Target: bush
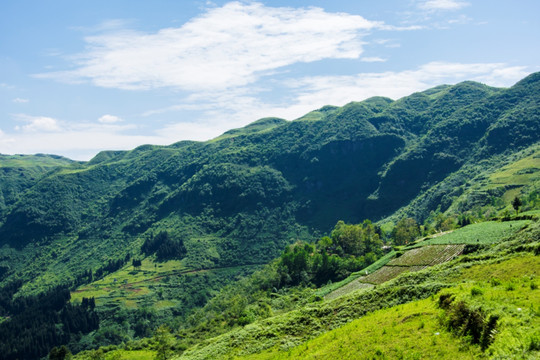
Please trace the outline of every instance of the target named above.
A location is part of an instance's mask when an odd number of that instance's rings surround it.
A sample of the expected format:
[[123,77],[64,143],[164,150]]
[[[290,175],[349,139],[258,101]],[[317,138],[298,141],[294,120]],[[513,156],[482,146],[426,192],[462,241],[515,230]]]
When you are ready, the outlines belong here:
[[474,296],[478,296],[483,294],[483,290],[481,290],[481,289],[477,287],[473,287],[471,290],[471,295]]
[[[454,304],[452,295],[448,294],[442,294],[439,298],[439,307],[446,309],[447,315],[444,322],[448,329],[458,336],[465,337],[471,344],[479,344],[484,352],[494,340],[495,329],[499,318],[496,314],[487,316],[481,308],[470,308],[465,301],[460,301]],[[472,288],[471,293],[482,292],[479,288]]]

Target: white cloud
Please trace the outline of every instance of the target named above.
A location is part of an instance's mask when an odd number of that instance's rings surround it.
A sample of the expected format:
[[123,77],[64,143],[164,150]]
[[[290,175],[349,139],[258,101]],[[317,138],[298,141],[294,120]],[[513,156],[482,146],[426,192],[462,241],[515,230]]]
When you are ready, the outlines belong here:
[[7,133],[0,131],[0,153],[45,153],[60,154],[78,160],[88,160],[101,150],[121,150],[130,149],[145,143],[158,144],[169,144],[176,141],[169,136],[161,135],[135,135],[126,133],[127,130],[135,129],[135,125],[124,125],[92,123],[63,122],[61,127],[58,120],[44,116],[31,116],[23,114],[14,115],[16,120],[28,123],[24,125],[15,127],[15,132]]
[[383,58],[377,57],[363,57],[359,59],[361,60],[359,61],[366,62],[385,62],[388,60]]
[[113,115],[108,114],[101,116],[98,120],[99,123],[106,124],[110,124],[117,123],[123,121],[120,117]]
[[395,99],[445,83],[454,84],[461,81],[472,80],[486,83],[492,86],[509,86],[528,74],[525,67],[511,66],[501,63],[475,63],[469,64],[442,62],[430,62],[415,69],[398,72],[365,73],[349,76],[322,76],[310,77],[295,81],[290,85],[302,92],[297,98],[298,103],[310,104],[314,109],[325,104],[342,105],[351,101],[359,101],[374,96],[385,96]]
[[473,20],[472,18],[463,14],[461,14],[456,18],[447,20],[447,23],[451,25],[454,24],[466,24],[472,22]]
[[35,75],[42,78],[53,78],[61,81],[78,82],[90,81],[97,86],[126,89],[149,89],[163,87],[170,87],[193,91],[213,89],[227,89],[252,83],[260,77],[291,64],[329,59],[358,59],[363,51],[361,38],[371,29],[387,27],[381,22],[369,21],[361,16],[342,13],[329,13],[320,8],[277,8],[267,7],[260,3],[231,2],[221,7],[213,8],[178,28],[165,28],[153,34],[126,30],[86,37],[87,51],[75,57],[75,70]]
[[14,103],[28,103],[29,101],[28,99],[20,98],[16,98],[11,101]]
[[50,132],[57,131],[61,130],[58,120],[50,117],[42,116],[32,116],[24,114],[14,114],[15,119],[22,122],[26,122],[27,124],[20,127],[18,125],[15,130],[19,130],[21,129],[26,132]]
[[427,0],[419,3],[418,6],[420,9],[428,11],[449,11],[458,10],[462,8],[466,7],[470,5],[468,2],[452,0]]

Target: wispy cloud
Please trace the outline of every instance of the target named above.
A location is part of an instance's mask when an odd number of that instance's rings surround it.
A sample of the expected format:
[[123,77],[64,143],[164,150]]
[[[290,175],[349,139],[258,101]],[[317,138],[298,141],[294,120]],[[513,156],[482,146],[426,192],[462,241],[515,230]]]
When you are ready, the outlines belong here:
[[119,125],[115,123],[81,122],[83,123],[63,121],[47,116],[33,116],[25,114],[16,114],[12,116],[17,121],[26,124],[14,127],[14,131],[7,132],[0,130],[0,153],[48,153],[61,154],[79,160],[88,160],[101,150],[106,149],[116,150],[133,148],[143,143],[162,144],[169,144],[179,140],[173,138],[173,134],[134,135],[127,132],[137,127],[130,124]]
[[464,1],[450,0],[425,0],[427,1],[422,1],[417,5],[420,9],[428,11],[452,11],[461,9],[470,5],[469,3]]
[[178,28],[167,28],[154,33],[146,33],[128,30],[118,30],[85,38],[88,51],[73,58],[76,68],[72,70],[40,74],[35,76],[71,82],[89,81],[98,86],[125,89],[149,89],[163,87],[171,87],[191,91],[214,89],[226,89],[255,82],[260,77],[290,64],[311,62],[326,59],[357,59],[363,52],[362,38],[369,30],[386,27],[384,23],[365,19],[361,16],[344,13],[329,13],[320,8],[272,8],[259,3],[230,2],[222,7],[212,8]]
[[468,64],[444,62],[430,62],[415,69],[398,72],[391,71],[379,73],[364,73],[348,76],[322,76],[308,77],[295,81],[290,85],[302,92],[297,98],[297,102],[314,105],[318,104],[322,105],[323,100],[335,105],[342,105],[348,102],[362,100],[372,96],[385,96],[395,99],[444,83],[454,84],[466,80],[474,80],[494,86],[509,86],[528,74],[525,67],[511,66],[501,63],[474,63]]
[[361,60],[359,61],[366,62],[385,62],[388,60],[383,58],[377,57],[363,57],[359,59]]
[[20,98],[16,98],[11,101],[14,103],[28,103],[29,101],[29,99]]

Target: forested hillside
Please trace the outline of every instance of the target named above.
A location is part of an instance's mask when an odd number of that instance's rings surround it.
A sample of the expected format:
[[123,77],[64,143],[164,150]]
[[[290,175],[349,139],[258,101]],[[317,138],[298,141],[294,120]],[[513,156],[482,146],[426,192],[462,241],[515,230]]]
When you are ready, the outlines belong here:
[[[130,151],[102,152],[89,162],[75,162],[50,156],[0,157],[0,286],[10,291],[14,298],[45,293],[52,286],[67,286],[97,297],[107,295],[107,300],[98,301],[97,311],[112,320],[120,310],[129,330],[116,331],[136,337],[149,335],[154,325],[176,316],[185,317],[195,308],[205,305],[221,288],[280,256],[287,269],[302,261],[315,272],[281,273],[279,282],[270,285],[275,288],[309,282],[318,285],[339,280],[382,257],[381,245],[390,235],[384,231],[410,216],[419,224],[467,221],[456,214],[484,220],[489,205],[496,212],[509,205],[514,195],[534,203],[538,196],[540,121],[540,73],[532,74],[506,90],[471,82],[438,87],[395,100],[377,97],[339,107],[326,106],[293,121],[267,117],[206,142],[183,141],[169,146],[144,145]],[[364,248],[351,247],[338,234],[350,223],[365,225],[351,230],[363,234]],[[163,312],[143,314],[151,301],[161,301]],[[122,342],[112,327],[100,344]],[[334,229],[333,248],[318,241]],[[141,283],[148,284],[127,300],[126,291]],[[138,328],[131,326],[144,315],[149,320]],[[167,284],[156,289],[151,283],[166,278]],[[114,294],[110,291],[122,280],[126,286]],[[287,244],[313,244],[296,246],[282,253]],[[346,264],[345,255],[355,256],[357,260]],[[331,272],[327,261],[334,261],[337,267]],[[0,318],[11,316],[7,306]],[[510,176],[521,171],[517,180]]]

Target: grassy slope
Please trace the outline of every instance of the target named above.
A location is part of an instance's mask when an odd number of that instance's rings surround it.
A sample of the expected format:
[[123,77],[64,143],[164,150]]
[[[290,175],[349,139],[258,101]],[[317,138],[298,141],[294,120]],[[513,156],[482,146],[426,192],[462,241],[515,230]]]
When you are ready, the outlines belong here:
[[[334,352],[331,332],[313,343],[305,342],[356,319],[374,311],[384,309],[375,318],[390,324],[402,322],[403,330],[409,326],[416,327],[419,335],[423,333],[428,337],[417,341],[420,347],[410,348],[408,344],[402,347],[390,345],[396,341],[391,333],[381,338],[383,329],[371,337],[360,333],[370,326],[368,321],[356,325],[359,332],[344,348],[352,347],[351,352],[365,350],[374,339],[378,338],[384,346],[375,347],[369,351],[396,351],[386,355],[391,359],[401,351],[410,358],[421,358],[423,353],[433,357],[440,350],[443,357],[461,353],[465,357],[470,356],[470,352],[479,354],[479,349],[464,343],[455,348],[453,343],[463,341],[456,339],[439,343],[432,341],[432,330],[437,327],[442,335],[444,331],[436,322],[438,309],[434,308],[432,299],[396,309],[395,306],[419,299],[425,299],[437,293],[443,288],[470,302],[474,306],[481,306],[489,312],[501,314],[496,340],[488,350],[496,354],[520,354],[533,357],[538,354],[530,351],[535,349],[534,337],[540,330],[538,315],[539,291],[537,287],[540,258],[524,251],[539,247],[540,224],[536,222],[527,229],[515,235],[513,239],[504,242],[477,255],[468,255],[447,263],[416,273],[402,276],[373,290],[360,291],[330,301],[317,304],[277,317],[254,323],[216,338],[207,340],[185,352],[180,359],[202,359],[244,356],[250,359],[271,349],[271,354],[259,355],[278,358],[288,356],[289,350],[299,358],[309,358],[311,345],[323,348],[322,353],[330,354]],[[413,314],[415,307],[422,309],[419,313],[427,312],[431,314],[418,315],[420,321],[403,322],[404,313]],[[492,277],[500,277],[500,284],[488,284]],[[480,296],[470,295],[473,287],[479,289]],[[448,349],[439,349],[448,342]],[[443,338],[451,335],[446,332]],[[420,328],[421,320],[424,327]]]
[[[494,342],[485,354],[478,345],[471,345],[453,335],[439,320],[445,316],[445,312],[437,306],[438,296],[377,311],[287,351],[274,351],[245,357],[251,359],[328,359],[332,358],[353,359],[421,359],[426,358],[449,359],[462,359],[504,356],[510,354],[522,358],[536,358],[540,352],[528,350],[540,335],[539,305],[540,301],[539,279],[540,273],[540,257],[525,253],[501,262],[484,265],[476,265],[462,271],[454,279],[464,284],[443,290],[442,293],[455,295],[457,299],[464,300],[489,312],[501,316]],[[498,277],[500,283],[490,281]]]
[[[474,244],[494,244],[522,230],[532,222],[528,220],[503,222],[489,221],[470,225],[445,234],[427,237],[408,247],[406,252],[398,258],[394,258],[397,253],[391,252],[369,267],[352,275],[343,281],[323,287],[317,293],[327,299],[332,299],[373,284],[379,284],[396,277],[405,272],[418,271],[429,265],[434,265],[448,260],[456,255],[461,253],[464,248],[459,245]],[[451,248],[440,247],[447,244]],[[440,256],[448,252],[448,256]]]
[[[230,133],[223,138],[204,143],[184,142],[170,147],[142,146],[130,152],[103,153],[88,164],[78,164],[52,174],[26,193],[11,213],[10,221],[0,227],[1,238],[11,238],[11,244],[24,240],[16,250],[6,247],[0,249],[0,259],[10,271],[2,281],[22,279],[27,282],[21,292],[38,292],[47,286],[70,280],[84,271],[94,270],[106,261],[122,258],[127,254],[139,255],[139,247],[148,235],[166,229],[173,235],[185,238],[188,255],[185,266],[199,269],[267,261],[278,254],[286,244],[298,238],[309,239],[341,219],[357,222],[368,216],[375,218],[389,214],[455,170],[470,153],[470,145],[485,137],[489,123],[495,125],[514,102],[507,102],[496,112],[487,111],[482,120],[467,113],[473,108],[475,116],[501,100],[499,94],[511,95],[520,89],[495,90],[475,83],[464,83],[413,95],[396,102],[378,99],[349,104],[341,108],[323,108],[304,119],[287,123],[270,119]],[[523,134],[528,135],[527,142],[498,147],[499,151],[508,150],[507,154],[537,140],[537,132],[532,128],[500,139],[520,139]],[[120,288],[103,295],[107,303],[122,302],[122,296],[136,295],[136,291]],[[394,203],[395,183],[405,179],[406,196]],[[147,287],[155,300],[161,286],[150,286]],[[434,208],[435,200],[420,210],[424,214]],[[136,296],[124,303],[129,306],[138,306]],[[509,160],[501,155],[490,167]],[[446,194],[456,190],[460,185],[449,184]],[[534,97],[536,93],[531,90],[523,99]],[[173,303],[163,302],[159,306],[168,307]],[[403,171],[414,178],[403,178]]]

